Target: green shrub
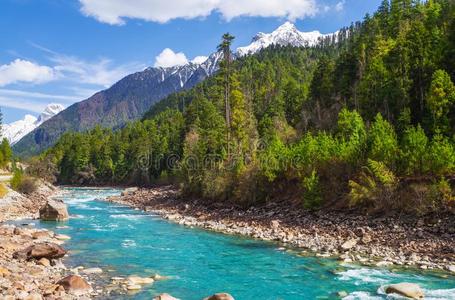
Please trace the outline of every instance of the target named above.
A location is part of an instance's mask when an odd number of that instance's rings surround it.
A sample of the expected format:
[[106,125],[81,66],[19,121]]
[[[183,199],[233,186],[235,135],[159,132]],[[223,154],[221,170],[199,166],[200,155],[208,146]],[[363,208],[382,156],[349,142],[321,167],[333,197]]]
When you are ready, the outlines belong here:
[[11,188],[16,191],[25,194],[30,194],[37,190],[37,186],[36,181],[33,177],[27,176],[24,175],[22,170],[21,169],[17,169],[14,173],[13,177],[10,182]]
[[401,159],[400,159],[403,172],[407,175],[422,174],[428,171],[428,147],[429,141],[422,128],[418,125],[417,127],[411,127],[406,129],[402,140]]
[[319,178],[315,170],[313,170],[310,176],[308,176],[304,177],[303,182],[303,190],[304,188],[303,196],[304,206],[307,208],[311,209],[316,208],[320,206],[322,202],[321,190],[320,189]]
[[375,118],[375,120],[370,129],[369,134],[369,158],[373,160],[383,162],[389,167],[394,167],[398,152],[399,147],[398,146],[397,136],[393,127],[390,123],[383,119],[382,115],[378,113]]
[[359,182],[352,180],[349,181],[350,190],[349,195],[350,205],[352,206],[364,204],[369,204],[375,207],[380,207],[386,205],[391,200],[397,186],[398,180],[391,170],[390,171],[384,163],[368,159],[368,166],[364,168],[359,177]]
[[449,139],[437,133],[432,140],[428,155],[429,159],[428,158],[431,171],[434,175],[447,175],[452,174],[455,170],[455,151],[454,146],[449,140]]

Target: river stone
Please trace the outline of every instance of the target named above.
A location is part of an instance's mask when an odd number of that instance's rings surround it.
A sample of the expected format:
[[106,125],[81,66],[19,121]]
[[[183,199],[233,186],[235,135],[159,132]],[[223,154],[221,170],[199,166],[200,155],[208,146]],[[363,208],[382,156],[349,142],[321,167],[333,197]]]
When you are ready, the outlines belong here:
[[20,259],[28,259],[26,260],[34,259],[38,260],[42,258],[53,259],[57,259],[62,257],[68,252],[60,246],[54,243],[40,243],[28,247],[22,250],[13,253],[13,258]]
[[179,300],[179,299],[174,297],[169,294],[165,293],[164,293],[162,294],[161,294],[153,298],[153,300]]
[[51,265],[50,261],[46,258],[42,257],[44,258],[42,258],[38,260],[38,264],[46,267],[50,267]]
[[356,246],[357,242],[357,240],[353,239],[349,239],[351,240],[348,240],[341,245],[341,249],[344,250],[349,250],[354,247]]
[[81,277],[76,275],[70,275],[62,279],[57,282],[57,285],[62,286],[65,290],[65,291],[79,295],[91,292],[92,290],[91,286]]
[[149,277],[141,278],[143,277],[135,276],[129,276],[127,279],[130,284],[135,285],[143,285],[150,284],[154,282],[154,279]]
[[408,297],[412,299],[422,299],[424,298],[424,294],[422,290],[419,285],[412,283],[408,283],[404,282],[404,283],[393,284],[386,287],[385,292],[388,294],[394,293],[403,296]]
[[32,293],[28,295],[24,300],[41,300],[43,299],[41,295],[37,293]]
[[62,202],[58,202],[53,200],[49,200],[39,211],[40,218],[41,220],[54,221],[63,221],[68,220],[69,217],[66,204]]
[[103,273],[103,270],[100,268],[98,268],[94,267],[96,268],[91,268],[83,269],[81,272],[85,274],[98,274]]
[[205,298],[202,300],[234,300],[234,299],[230,294],[226,293],[218,293],[211,296]]
[[132,290],[130,291],[135,290],[139,290],[143,287],[141,285],[137,284],[130,284],[127,286],[127,290]]

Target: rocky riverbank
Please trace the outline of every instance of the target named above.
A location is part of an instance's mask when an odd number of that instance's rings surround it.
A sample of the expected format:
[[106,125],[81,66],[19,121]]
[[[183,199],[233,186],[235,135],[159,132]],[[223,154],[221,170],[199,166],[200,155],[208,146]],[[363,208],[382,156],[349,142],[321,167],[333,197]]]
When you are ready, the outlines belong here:
[[61,245],[70,237],[46,230],[34,228],[27,224],[17,225],[3,224],[7,221],[25,219],[35,219],[39,217],[39,210],[44,207],[49,199],[56,196],[60,193],[59,189],[49,184],[40,182],[37,191],[30,195],[23,195],[12,190],[4,197],[0,199],[0,299],[10,300],[19,299],[31,300],[50,299],[88,299],[97,294],[88,282],[89,279],[77,275],[77,269],[73,270],[67,269],[62,261],[67,252]]
[[235,206],[184,199],[179,196],[178,190],[170,186],[151,189],[127,189],[120,197],[110,197],[109,201],[127,205],[160,215],[164,218],[188,226],[195,226],[229,234],[238,234],[260,239],[280,242],[291,247],[298,247],[303,255],[311,255],[336,257],[345,262],[353,262],[381,267],[396,265],[417,267],[423,269],[436,269],[455,274],[455,216],[449,214],[442,216],[431,215],[419,218],[415,217],[395,215],[383,216],[366,216],[351,212],[323,211],[312,213],[295,206],[279,203],[271,203],[261,206],[244,209]]

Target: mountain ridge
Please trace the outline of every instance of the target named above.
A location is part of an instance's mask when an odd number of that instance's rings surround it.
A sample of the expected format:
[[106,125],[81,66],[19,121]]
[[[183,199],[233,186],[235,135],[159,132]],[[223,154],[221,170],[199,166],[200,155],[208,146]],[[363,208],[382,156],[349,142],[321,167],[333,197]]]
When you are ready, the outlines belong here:
[[[45,122],[22,138],[13,148],[16,154],[20,156],[26,156],[39,153],[55,143],[63,132],[71,131],[82,131],[92,128],[96,125],[113,128],[119,128],[128,122],[141,118],[154,104],[173,93],[190,88],[216,72],[218,68],[218,64],[222,56],[222,52],[214,52],[203,62],[198,64],[192,61],[185,64],[171,67],[149,67],[143,70],[126,76],[107,89],[98,92],[86,99],[70,106],[57,116]],[[270,34],[259,33],[253,38],[253,42],[248,46],[238,48],[234,55],[238,57],[254,54],[271,45],[314,46],[320,38],[327,36],[318,32],[306,33],[298,31],[294,24],[286,22]]]

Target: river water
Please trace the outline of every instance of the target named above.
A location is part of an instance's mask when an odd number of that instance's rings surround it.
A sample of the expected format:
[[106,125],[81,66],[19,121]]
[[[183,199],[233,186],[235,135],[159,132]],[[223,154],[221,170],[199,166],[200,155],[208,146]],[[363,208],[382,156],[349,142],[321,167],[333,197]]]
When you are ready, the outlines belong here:
[[381,290],[384,285],[401,282],[415,282],[425,289],[426,299],[455,299],[455,277],[437,273],[402,270],[368,268],[354,265],[343,265],[332,259],[300,256],[297,250],[282,251],[278,244],[234,236],[230,236],[178,225],[149,214],[123,206],[102,201],[107,196],[120,194],[120,190],[109,189],[68,188],[63,198],[68,205],[72,217],[68,222],[59,223],[34,221],[36,226],[47,228],[72,237],[65,245],[71,254],[66,263],[73,266],[100,267],[105,271],[103,276],[152,275],[156,273],[173,277],[169,280],[159,281],[135,294],[112,296],[116,299],[150,299],[156,294],[167,292],[178,298],[192,300],[199,300],[216,292],[229,292],[237,299],[243,300],[290,299],[339,299],[336,293],[345,290],[349,295],[344,299],[388,299]]

